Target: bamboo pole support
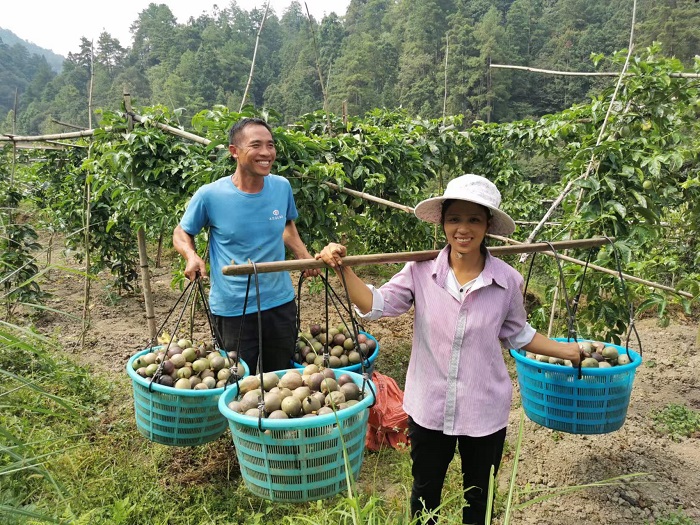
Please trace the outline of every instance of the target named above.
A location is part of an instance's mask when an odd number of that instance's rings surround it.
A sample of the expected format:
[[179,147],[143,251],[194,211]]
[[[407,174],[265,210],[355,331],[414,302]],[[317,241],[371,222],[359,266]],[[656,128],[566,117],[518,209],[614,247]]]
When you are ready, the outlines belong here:
[[414,208],[389,201],[372,195],[347,188],[343,188],[331,182],[324,182],[325,185],[337,191],[341,192],[383,205],[399,209],[408,213],[413,213]]
[[267,15],[270,3],[269,0],[268,1],[265,6],[265,10],[257,33],[249,75],[245,89],[242,97],[241,104],[239,109],[239,113],[243,111],[253,77],[256,61],[257,53],[259,45],[260,38]]
[[[558,250],[595,247],[609,243],[607,238],[592,238],[588,239],[561,241],[549,243],[538,243],[491,247],[487,249],[493,256],[500,256],[531,252],[546,252],[553,248]],[[222,268],[222,274],[227,275],[246,275],[254,273],[254,268],[260,273],[266,273],[284,271],[306,270],[312,268],[324,268],[328,266],[321,260],[301,259],[295,260],[272,262],[264,262],[255,264],[227,265]],[[373,254],[354,256],[347,256],[342,259],[345,266],[362,266],[366,265],[400,263],[414,261],[424,261],[434,259],[441,250]]]
[[[137,232],[138,249],[139,255],[141,280],[143,289],[144,303],[146,311],[146,317],[150,339],[154,341],[157,336],[157,332],[150,279],[150,272],[148,260],[146,237],[144,227],[140,226]],[[125,92],[124,97],[125,109],[128,115],[129,129],[133,128],[133,114],[131,106],[130,94]]]
[[[492,64],[489,65],[490,68],[495,68],[519,70],[544,74],[567,76],[594,77],[618,77],[621,73],[612,71],[608,72],[581,72],[543,69],[525,66],[500,64]],[[700,78],[700,74],[694,73],[676,72],[678,73],[671,73],[667,76],[674,78],[679,78],[696,79]],[[625,76],[637,76],[633,73],[625,73]]]

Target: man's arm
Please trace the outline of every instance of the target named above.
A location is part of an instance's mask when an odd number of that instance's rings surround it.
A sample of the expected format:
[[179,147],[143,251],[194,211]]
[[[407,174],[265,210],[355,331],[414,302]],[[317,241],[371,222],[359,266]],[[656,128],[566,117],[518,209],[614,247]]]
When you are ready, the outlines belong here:
[[195,280],[198,275],[204,278],[208,278],[204,261],[197,253],[195,247],[194,237],[189,234],[179,225],[174,229],[173,236],[173,245],[176,250],[186,261],[185,276],[191,281]]
[[[314,259],[314,257],[310,254],[301,238],[294,222],[295,221],[287,220],[283,234],[283,240],[286,247],[288,249],[293,253],[296,259]],[[303,272],[306,278],[319,275],[319,269],[308,269]]]

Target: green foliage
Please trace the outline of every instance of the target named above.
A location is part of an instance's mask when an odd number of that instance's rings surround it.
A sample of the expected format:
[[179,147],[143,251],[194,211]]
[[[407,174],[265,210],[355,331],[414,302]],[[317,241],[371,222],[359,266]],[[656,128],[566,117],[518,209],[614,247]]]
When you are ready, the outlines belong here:
[[19,208],[24,195],[19,186],[5,169],[8,164],[0,164],[0,282],[1,298],[9,318],[19,304],[39,304],[47,296],[41,289],[35,278],[41,273],[33,254],[42,246],[37,242],[38,236],[33,226],[25,222]]
[[[361,118],[342,118],[326,112],[309,113],[290,126],[279,126],[283,115],[247,106],[238,114],[221,105],[198,113],[192,121],[192,129],[205,140],[198,144],[163,131],[163,125],[179,128],[180,113],[161,106],[138,109],[143,118],[130,129],[125,112],[106,112],[88,150],[55,153],[35,172],[32,195],[40,207],[55,210],[55,230],[66,232],[74,249],[81,245],[85,211],[76,203],[76,195],[91,195],[91,274],[106,268],[114,272],[118,287],[129,290],[136,277],[136,232],[143,227],[149,239],[168,238],[188,199],[199,186],[229,174],[234,169],[226,148],[228,127],[243,116],[260,116],[272,123],[278,148],[277,172],[290,180],[299,210],[298,229],[312,253],[331,240],[343,241],[353,253],[381,253],[439,248],[444,242],[440,230],[418,220],[410,213],[336,191],[328,183],[410,207],[424,198],[441,193],[449,179],[464,172],[484,173],[502,189],[502,207],[516,219],[538,221],[548,209],[544,202],[564,196],[555,218],[559,225],[539,234],[542,239],[588,238],[603,235],[615,237],[615,244],[593,251],[592,263],[678,288],[696,297],[700,291],[696,226],[700,221],[700,187],[696,168],[699,125],[698,84],[676,75],[685,71],[678,60],[664,57],[656,45],[637,53],[614,101],[612,86],[587,103],[538,119],[499,124],[478,122],[465,130],[463,116],[434,120],[411,116],[405,111],[374,110]],[[631,305],[656,312],[662,321],[676,304],[689,313],[694,301],[628,282],[623,285],[617,276],[589,270],[573,264],[562,264],[567,298],[582,296],[576,315],[576,333],[619,343],[627,332]],[[547,326],[550,308],[558,309],[559,333],[567,327],[566,308],[551,302],[561,275],[552,259],[540,258],[537,265],[540,299],[531,314],[531,323],[540,330]],[[627,55],[618,53],[606,59],[619,66]],[[532,168],[546,161],[550,171],[542,175]],[[524,229],[515,232],[515,240],[526,237]],[[613,107],[603,131],[602,125],[611,103]],[[197,242],[201,248],[207,243],[204,235]],[[588,251],[573,255],[586,260]]]
[[698,522],[684,514],[681,509],[676,512],[673,512],[667,515],[662,516],[654,521],[654,525],[698,525]]
[[672,440],[679,440],[683,437],[690,437],[700,432],[700,412],[679,404],[670,404],[662,409],[657,411],[653,415],[653,419],[657,430],[670,436]]
[[[357,117],[375,108],[405,109],[428,118],[459,114],[492,122],[543,116],[588,100],[590,96],[609,84],[609,79],[542,75],[491,68],[488,63],[512,64],[570,71],[591,71],[590,54],[607,55],[628,45],[632,7],[628,1],[531,0],[499,1],[376,0],[349,5],[346,13],[329,14],[321,20],[309,20],[301,3],[291,5],[282,13],[269,12],[259,35],[263,9],[244,10],[231,2],[179,24],[167,4],[149,6],[131,23],[133,40],[124,43],[103,31],[95,43],[82,36],[56,75],[31,44],[4,40],[0,47],[0,122],[14,110],[15,89],[19,96],[16,129],[8,118],[2,131],[28,135],[64,131],[57,121],[88,127],[87,99],[90,95],[93,107],[111,111],[119,107],[125,89],[143,106],[165,105],[182,109],[187,118],[216,105],[240,108],[254,57],[254,72],[245,103],[278,108],[286,124],[320,108]],[[641,49],[658,41],[687,66],[692,65],[700,43],[694,28],[700,23],[700,14],[691,2],[656,2],[638,1],[634,46]]]

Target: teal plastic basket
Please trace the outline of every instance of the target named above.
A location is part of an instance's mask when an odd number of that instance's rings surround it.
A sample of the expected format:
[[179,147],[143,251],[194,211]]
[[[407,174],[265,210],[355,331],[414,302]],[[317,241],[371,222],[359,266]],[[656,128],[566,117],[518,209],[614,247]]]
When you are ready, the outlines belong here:
[[[525,356],[525,351],[511,349],[510,353],[515,358],[517,375],[524,411],[528,418],[538,424],[551,429],[574,434],[600,434],[609,433],[621,428],[625,421],[636,370],[642,360],[641,355],[629,349],[631,363],[607,368],[582,368],[582,379],[578,378],[578,368],[539,362]],[[606,346],[614,346],[620,354],[627,353],[626,348],[606,342]],[[554,338],[553,340],[567,342],[567,338]]]
[[[361,330],[360,333],[365,335],[370,339],[374,340],[375,344],[375,348],[372,354],[367,358],[367,362],[365,365],[365,371],[370,377],[374,370],[375,361],[379,354],[379,342],[370,334]],[[334,370],[338,370],[342,372],[353,372],[361,374],[362,372],[362,362],[348,366],[335,368]],[[301,364],[292,360],[291,363],[294,368],[301,369],[305,368],[308,364]]]
[[[127,373],[132,380],[136,423],[139,432],[148,439],[157,443],[173,446],[197,446],[215,440],[224,433],[227,427],[227,421],[218,408],[219,397],[227,390],[235,388],[235,384],[220,388],[204,390],[184,390],[151,383],[137,374],[133,367],[134,360],[150,351],[156,351],[161,347],[153,347],[139,352],[130,358],[126,366]],[[249,369],[246,363],[241,359],[245,371],[244,376],[249,375]]]
[[[368,380],[364,388],[364,398],[355,405],[333,413],[314,417],[279,420],[262,419],[262,431],[258,428],[259,418],[242,415],[229,409],[227,405],[238,397],[237,389],[229,389],[219,399],[219,409],[228,420],[243,479],[248,489],[254,494],[265,499],[281,502],[305,502],[327,498],[339,493],[347,488],[344,446],[347,453],[347,460],[353,479],[357,479],[363,460],[369,408],[374,399],[374,385]],[[353,372],[334,370],[336,377],[347,373],[359,387],[363,386],[363,377]],[[286,370],[274,372],[281,377]]]

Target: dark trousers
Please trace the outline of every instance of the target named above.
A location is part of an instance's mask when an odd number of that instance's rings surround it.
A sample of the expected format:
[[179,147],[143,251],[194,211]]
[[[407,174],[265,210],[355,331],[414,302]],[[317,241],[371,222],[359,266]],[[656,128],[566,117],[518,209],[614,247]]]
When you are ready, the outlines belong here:
[[[409,417],[408,426],[411,449],[413,483],[411,495],[411,511],[414,516],[425,510],[432,511],[439,507],[445,477],[457,445],[460,455],[464,494],[467,506],[463,507],[463,524],[484,524],[487,504],[490,469],[494,466],[494,477],[497,472],[500,464],[506,433],[506,427],[490,435],[481,437],[457,436],[446,435],[441,432],[424,428],[417,424]],[[431,524],[436,523],[436,519],[430,519],[425,522]]]
[[[293,356],[297,336],[296,315],[296,305],[294,300],[277,307],[260,312],[262,329],[262,371],[267,372],[292,368],[291,360]],[[249,366],[251,375],[258,371],[259,348],[258,315],[257,311],[243,316],[232,317],[214,316],[215,325],[222,340],[221,343],[227,351],[238,351],[238,356]]]

